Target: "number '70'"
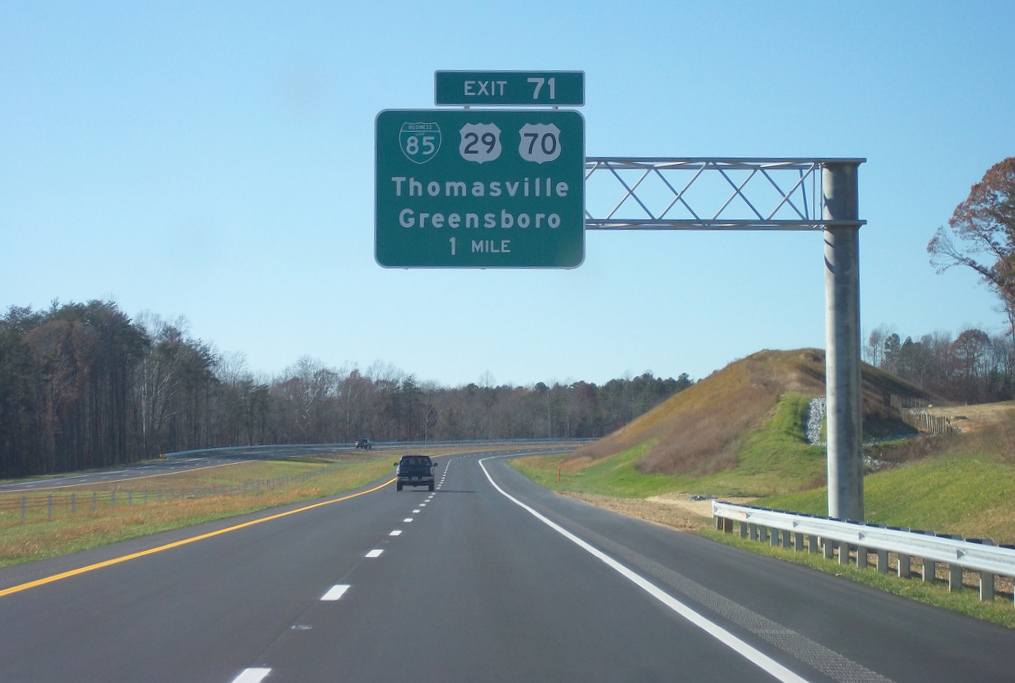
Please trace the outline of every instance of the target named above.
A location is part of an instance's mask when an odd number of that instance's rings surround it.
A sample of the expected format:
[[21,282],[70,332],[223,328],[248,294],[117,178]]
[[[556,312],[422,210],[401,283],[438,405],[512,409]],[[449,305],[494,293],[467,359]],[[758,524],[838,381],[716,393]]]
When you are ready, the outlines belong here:
[[539,146],[544,155],[551,156],[557,151],[558,141],[557,137],[554,133],[546,132],[541,135],[534,133],[524,133],[523,138],[528,140],[528,153],[533,154],[537,140],[539,141]]

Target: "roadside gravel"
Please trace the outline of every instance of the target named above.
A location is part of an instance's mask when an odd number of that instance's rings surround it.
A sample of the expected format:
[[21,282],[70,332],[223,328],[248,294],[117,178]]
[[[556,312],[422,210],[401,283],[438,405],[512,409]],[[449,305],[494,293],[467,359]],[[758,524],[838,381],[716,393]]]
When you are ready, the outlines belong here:
[[683,530],[694,530],[711,527],[713,523],[711,516],[711,500],[694,500],[689,496],[682,494],[670,494],[642,499],[620,498],[562,491],[558,493],[614,512]]

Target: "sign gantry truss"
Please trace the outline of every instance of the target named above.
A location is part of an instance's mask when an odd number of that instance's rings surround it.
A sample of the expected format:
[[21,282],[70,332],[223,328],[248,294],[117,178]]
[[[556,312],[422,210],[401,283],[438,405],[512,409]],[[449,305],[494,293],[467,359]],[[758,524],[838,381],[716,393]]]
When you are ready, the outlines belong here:
[[832,518],[863,521],[862,384],[860,361],[859,272],[859,228],[866,222],[859,219],[857,169],[864,159],[632,158],[585,158],[585,229],[616,230],[804,230],[823,232],[825,273],[828,512]]
[[824,220],[823,172],[827,164],[860,164],[864,159],[665,158],[634,158],[590,157],[585,162],[586,205],[585,229],[640,230],[821,230],[833,227],[858,227],[866,221]]

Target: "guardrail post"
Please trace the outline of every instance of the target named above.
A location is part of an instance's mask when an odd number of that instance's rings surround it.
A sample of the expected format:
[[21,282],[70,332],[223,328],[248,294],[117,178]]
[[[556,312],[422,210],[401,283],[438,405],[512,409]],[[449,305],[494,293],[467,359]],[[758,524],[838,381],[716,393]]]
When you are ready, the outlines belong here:
[[796,552],[802,552],[804,548],[805,535],[799,532],[794,532],[794,547]]
[[953,591],[956,592],[962,590],[962,567],[957,564],[953,563],[949,565],[949,591]]
[[911,578],[911,559],[909,555],[901,554],[898,555],[898,576],[901,578]]
[[850,564],[850,544],[843,542],[839,543],[839,552],[838,563],[841,565],[846,565]]
[[749,534],[749,525],[745,522],[739,522],[739,534],[740,538],[748,538]]
[[759,540],[759,535],[757,525],[752,523],[748,523],[749,531],[749,536],[750,540],[755,541]]
[[779,547],[780,543],[781,530],[777,529],[771,529],[770,544],[773,547]]
[[994,601],[995,576],[994,574],[986,572],[980,572],[980,601]]
[[887,574],[889,571],[888,550],[878,549],[876,553],[877,561],[877,569],[880,574]]
[[834,558],[834,542],[826,538],[822,539],[823,553],[824,558],[830,560]]
[[923,561],[922,572],[922,580],[926,582],[933,582],[936,578],[936,562],[933,560],[929,560],[925,558]]
[[815,554],[819,553],[820,549],[818,539],[818,537],[814,535],[808,535],[808,549],[810,554]]
[[858,545],[857,550],[857,567],[860,569],[866,569],[868,565],[868,553],[867,548]]

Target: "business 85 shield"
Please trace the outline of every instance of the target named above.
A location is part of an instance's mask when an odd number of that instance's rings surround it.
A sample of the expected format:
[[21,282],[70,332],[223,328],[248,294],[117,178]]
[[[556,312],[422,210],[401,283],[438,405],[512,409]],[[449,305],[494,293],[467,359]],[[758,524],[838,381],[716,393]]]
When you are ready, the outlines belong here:
[[399,143],[402,151],[409,160],[418,164],[423,164],[431,160],[439,151],[441,143],[441,130],[437,122],[405,122],[401,127],[399,134]]

